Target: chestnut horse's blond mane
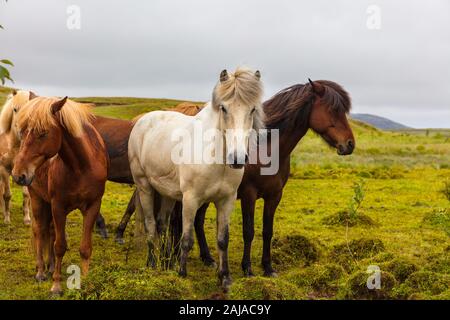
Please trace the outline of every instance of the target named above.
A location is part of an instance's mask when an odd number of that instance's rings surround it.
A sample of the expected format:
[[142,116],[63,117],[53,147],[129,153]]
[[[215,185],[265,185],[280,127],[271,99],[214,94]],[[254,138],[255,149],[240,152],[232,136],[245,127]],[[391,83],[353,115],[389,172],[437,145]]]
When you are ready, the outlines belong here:
[[7,99],[1,111],[0,116],[0,134],[5,133],[10,131],[13,119],[14,109],[16,105],[23,105],[29,101],[30,91],[18,91],[14,94],[10,94]]
[[39,132],[43,132],[47,130],[52,126],[57,125],[56,120],[73,136],[78,137],[82,135],[83,131],[83,126],[94,118],[94,116],[90,111],[91,105],[79,103],[68,99],[60,110],[54,115],[52,111],[52,105],[59,100],[58,98],[38,97],[29,102],[20,109],[17,116],[17,123],[19,130],[27,129]]

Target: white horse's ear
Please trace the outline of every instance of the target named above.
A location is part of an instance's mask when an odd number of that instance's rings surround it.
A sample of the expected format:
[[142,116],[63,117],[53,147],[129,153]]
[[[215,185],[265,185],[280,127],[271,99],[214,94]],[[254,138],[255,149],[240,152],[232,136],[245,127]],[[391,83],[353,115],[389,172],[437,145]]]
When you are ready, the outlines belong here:
[[228,73],[226,69],[224,69],[220,74],[220,82],[224,82],[228,80],[229,78],[229,77]]
[[29,100],[31,100],[38,97],[34,92],[30,91],[29,94]]
[[259,81],[261,77],[261,74],[259,70],[258,69],[255,73],[255,76]]
[[54,114],[62,109],[62,108],[66,102],[68,97],[66,95],[66,97],[53,103],[51,107],[52,113]]

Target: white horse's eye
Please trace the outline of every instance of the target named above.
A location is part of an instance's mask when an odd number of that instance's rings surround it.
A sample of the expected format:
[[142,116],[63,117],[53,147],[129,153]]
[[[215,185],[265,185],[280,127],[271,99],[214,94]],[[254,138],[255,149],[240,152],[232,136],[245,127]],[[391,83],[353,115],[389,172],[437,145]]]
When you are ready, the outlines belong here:
[[251,110],[251,114],[252,114],[256,111],[256,107],[255,107]]
[[220,110],[223,111],[226,115],[227,111],[227,110],[224,105],[220,105]]

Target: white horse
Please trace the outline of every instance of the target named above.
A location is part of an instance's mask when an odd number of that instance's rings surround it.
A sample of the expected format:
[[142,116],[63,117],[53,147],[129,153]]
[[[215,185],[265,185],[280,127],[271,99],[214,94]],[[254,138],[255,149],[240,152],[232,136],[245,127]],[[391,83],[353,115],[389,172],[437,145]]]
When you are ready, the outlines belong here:
[[[138,190],[137,205],[138,214],[143,214],[149,249],[148,264],[155,266],[155,246],[158,242],[159,231],[166,229],[169,216],[176,201],[182,201],[183,230],[181,244],[180,268],[179,273],[182,277],[187,275],[186,264],[188,253],[194,245],[193,226],[196,210],[204,203],[213,202],[217,210],[217,242],[219,254],[219,278],[225,288],[231,283],[228,264],[229,217],[234,207],[238,187],[243,177],[245,160],[248,160],[249,134],[252,128],[259,129],[262,123],[263,111],[261,106],[262,88],[259,71],[254,72],[244,68],[238,68],[235,72],[230,74],[225,69],[220,75],[220,80],[214,89],[212,99],[197,115],[193,117],[170,111],[157,111],[148,113],[138,120],[131,133],[129,141],[129,157],[131,170]],[[191,140],[191,145],[184,144],[181,153],[188,154],[192,149],[196,150],[194,156],[205,155],[193,163],[173,161],[173,151],[180,146],[174,138],[174,133],[182,131],[187,136],[193,137],[200,124],[204,132],[210,129],[219,133],[215,140],[215,148],[201,144],[200,148]],[[154,213],[154,192],[162,194],[160,212]],[[212,163],[205,160],[209,157],[220,160]]]
[[[16,113],[22,106],[35,97],[34,93],[29,91],[14,91],[8,98],[0,113],[0,210],[3,211],[5,223],[10,223],[10,200],[11,196],[10,185],[10,177],[15,156],[18,152],[20,145],[20,141],[15,126]],[[31,223],[30,212],[31,209],[30,198],[27,187],[22,187],[23,199],[23,204],[24,222],[27,226]]]

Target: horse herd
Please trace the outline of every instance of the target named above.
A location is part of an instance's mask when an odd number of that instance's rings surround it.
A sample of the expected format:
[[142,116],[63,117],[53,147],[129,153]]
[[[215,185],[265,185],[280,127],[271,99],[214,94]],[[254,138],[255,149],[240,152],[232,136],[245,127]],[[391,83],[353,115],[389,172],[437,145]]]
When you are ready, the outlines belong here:
[[[209,203],[213,202],[217,210],[217,223],[218,273],[222,286],[226,289],[231,283],[228,258],[229,222],[236,198],[240,199],[242,209],[244,249],[242,260],[242,270],[247,277],[253,275],[250,259],[251,245],[254,235],[254,221],[255,201],[260,198],[264,199],[263,222],[263,247],[262,264],[265,276],[277,276],[271,264],[271,244],[274,216],[290,173],[290,154],[309,129],[313,130],[341,155],[352,154],[356,142],[346,116],[352,107],[348,93],[338,83],[322,80],[294,85],[282,90],[263,104],[261,74],[246,68],[238,68],[234,73],[222,71],[212,94],[212,100],[204,106],[182,105],[174,110],[150,112],[132,121],[93,116],[89,105],[62,98],[40,97],[29,91],[14,91],[8,98],[0,114],[0,208],[9,224],[10,174],[18,185],[23,186],[24,222],[32,225],[38,282],[46,280],[48,272],[53,274],[52,293],[62,294],[61,275],[62,260],[67,248],[65,227],[67,214],[78,208],[83,214],[83,228],[80,249],[82,274],[88,273],[92,247],[92,232],[96,223],[103,236],[107,236],[104,220],[100,208],[107,180],[127,184],[135,184],[136,188],[116,233],[116,240],[122,244],[125,227],[135,210],[143,222],[148,246],[148,265],[154,267],[160,254],[166,258],[171,267],[174,261],[169,251],[175,248],[179,262],[179,275],[187,276],[187,256],[193,246],[195,230],[200,248],[200,257],[206,265],[217,265],[210,253],[204,231],[204,218]],[[199,124],[204,129],[210,129],[217,133],[211,146],[192,146],[195,152],[214,158],[216,161],[178,162],[172,157],[178,145],[173,137],[175,131],[182,130],[184,136],[194,135]],[[259,160],[249,163],[251,144],[261,145],[261,136],[252,139],[250,132],[264,129],[268,132],[265,140],[268,145],[277,143],[279,167],[275,174],[267,175],[261,174],[261,169],[268,165]],[[169,226],[174,234],[166,240]],[[277,130],[277,139],[270,133]]]

